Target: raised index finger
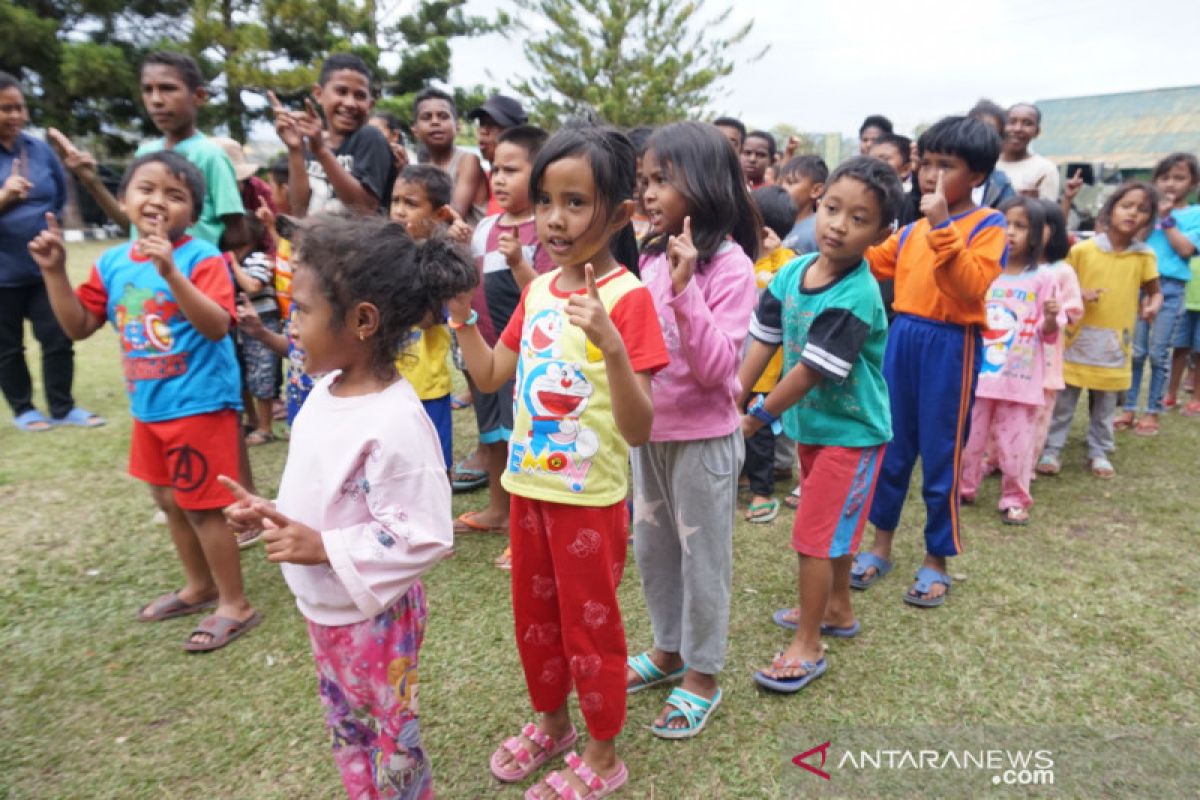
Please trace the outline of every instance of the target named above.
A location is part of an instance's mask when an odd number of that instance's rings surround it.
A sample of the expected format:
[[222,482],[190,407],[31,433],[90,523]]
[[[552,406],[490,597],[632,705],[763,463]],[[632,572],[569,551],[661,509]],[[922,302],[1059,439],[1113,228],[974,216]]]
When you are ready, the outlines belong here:
[[937,180],[935,188],[935,194],[943,194],[944,178],[944,170],[939,169],[937,175]]
[[267,95],[273,110],[278,111],[284,110],[283,106],[276,95],[272,90],[268,90]]
[[592,264],[589,261],[585,266],[584,270],[588,296],[594,299],[600,300],[600,298]]
[[687,238],[690,244],[692,235],[691,228],[690,214],[684,218],[683,225],[682,236]]
[[243,487],[239,483],[224,475],[218,475],[217,479],[219,483],[232,493],[236,500],[249,500],[254,497]]
[[61,232],[56,215],[52,212],[46,212],[45,217],[47,225],[47,230],[56,237],[61,237]]

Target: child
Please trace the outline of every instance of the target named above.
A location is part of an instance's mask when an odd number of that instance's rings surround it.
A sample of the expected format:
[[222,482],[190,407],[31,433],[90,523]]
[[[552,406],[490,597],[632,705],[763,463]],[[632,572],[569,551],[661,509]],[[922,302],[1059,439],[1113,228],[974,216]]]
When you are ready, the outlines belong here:
[[[395,362],[397,371],[411,384],[439,435],[446,471],[450,470],[452,463],[453,432],[450,398],[452,383],[448,358],[451,344],[449,329],[444,325],[445,315],[439,312],[429,324],[421,324]],[[452,218],[449,213],[449,202],[452,185],[446,173],[430,165],[411,165],[405,167],[394,184],[390,217],[394,222],[399,222],[414,241],[425,242],[441,228],[444,220]]]
[[926,507],[926,556],[912,588],[903,597],[907,603],[922,607],[942,606],[951,585],[945,559],[962,552],[958,509],[961,448],[965,441],[979,360],[985,294],[1001,270],[1005,247],[1004,216],[993,210],[974,207],[970,193],[993,169],[1001,145],[993,130],[984,123],[964,117],[947,117],[930,127],[918,140],[922,219],[893,234],[885,243],[868,251],[867,258],[877,279],[894,278],[896,315],[889,337],[884,369],[889,387],[894,438],[885,454],[869,518],[876,530],[870,552],[857,555],[852,573],[852,588],[866,589],[891,569],[891,545],[907,493],[914,464],[919,455],[923,470],[922,491]]
[[797,209],[795,220],[787,233],[779,231],[784,237],[783,246],[800,254],[816,251],[815,224],[816,201],[822,195],[829,170],[825,163],[818,155],[802,155],[791,159],[784,163],[780,171],[780,183],[789,193]]
[[[542,129],[531,126],[518,126],[504,131],[497,144],[492,175],[492,192],[505,212],[483,219],[476,228],[471,243],[471,251],[482,277],[482,291],[475,295],[474,308],[479,318],[478,328],[488,346],[494,347],[520,303],[522,292],[539,275],[555,265],[545,247],[538,245],[538,234],[530,199],[529,177],[535,160],[547,137]],[[494,392],[480,390],[469,371],[467,375],[479,432],[478,462],[486,473],[489,493],[489,503],[483,510],[465,512],[456,520],[455,533],[488,532],[507,533],[510,501],[501,479],[508,459],[508,441],[513,429],[513,382],[507,381]],[[454,470],[469,481],[472,458]],[[497,565],[503,568],[507,565],[503,555]]]
[[654,301],[671,362],[653,381],[654,422],[649,442],[633,449],[634,547],[654,637],[653,649],[629,659],[626,682],[631,693],[682,677],[683,685],[672,690],[650,728],[654,735],[672,740],[698,735],[723,699],[715,677],[724,666],[731,596],[733,516],[745,444],[739,428],[737,368],[756,296],[753,263],[757,256],[762,223],[738,173],[738,164],[717,130],[700,123],[684,122],[661,127],[650,139],[643,159],[645,208],[657,237],[643,249],[641,272]]
[[322,65],[318,81],[311,89],[329,128],[325,128],[312,103],[306,99],[304,112],[285,109],[273,92],[269,93],[274,115],[276,132],[287,149],[289,168],[289,204],[293,214],[300,216],[344,209],[373,214],[389,205],[388,189],[395,173],[393,155],[386,137],[376,128],[367,124],[373,101],[370,69],[358,56],[343,53],[329,56]]
[[[1159,429],[1158,417],[1164,409],[1164,397],[1171,371],[1171,348],[1179,319],[1183,312],[1184,297],[1191,274],[1189,262],[1200,243],[1200,206],[1189,206],[1186,199],[1200,182],[1200,165],[1191,153],[1173,153],[1158,163],[1152,176],[1159,198],[1154,229],[1146,241],[1156,254],[1163,304],[1152,325],[1144,319],[1137,323],[1134,333],[1132,361],[1132,382],[1125,396],[1124,411],[1113,420],[1116,431],[1132,427],[1137,435],[1156,436]],[[1142,381],[1143,367],[1148,356],[1150,363],[1150,383],[1145,414],[1135,421]]]
[[[279,357],[269,346],[259,339],[247,336],[241,339],[239,356],[246,391],[253,405],[249,415],[254,428],[246,437],[247,446],[258,446],[274,441],[273,426],[273,404],[277,393]],[[249,252],[249,244],[236,252],[227,252],[225,256],[239,293],[237,305],[250,305],[266,330],[278,334],[282,331],[280,311],[274,292],[275,277],[272,260],[266,253],[259,251]],[[263,228],[257,217],[251,225],[252,239],[258,242]]]
[[1150,228],[1158,202],[1156,191],[1150,184],[1129,181],[1118,188],[1103,205],[1097,222],[1106,231],[1073,247],[1066,259],[1077,273],[1085,309],[1080,321],[1067,332],[1063,374],[1066,387],[1058,396],[1039,470],[1042,474],[1057,474],[1061,468],[1061,457],[1081,391],[1088,388],[1090,424],[1087,437],[1089,468],[1096,478],[1111,479],[1116,472],[1107,455],[1114,450],[1114,417],[1121,393],[1130,387],[1132,326],[1137,317],[1151,324],[1163,303],[1154,251],[1139,238]]
[[[1184,308],[1179,324],[1175,341],[1171,377],[1167,400],[1175,401],[1186,372],[1196,353],[1200,352],[1200,257],[1194,257],[1188,262],[1192,277],[1187,286],[1184,301]],[[1200,416],[1200,400],[1194,398],[1183,406],[1180,412],[1182,416],[1191,417]]]
[[405,146],[402,127],[399,119],[391,112],[375,110],[370,116],[368,123],[384,134],[392,154],[394,174],[398,174],[408,163],[408,154]]
[[865,527],[867,505],[891,432],[888,392],[882,373],[888,326],[879,292],[863,253],[888,237],[904,193],[893,171],[878,160],[857,156],[839,166],[830,178],[816,214],[821,252],[797,258],[782,269],[763,296],[750,327],[752,342],[741,374],[747,383],[755,378],[782,344],[785,376],[766,398],[759,397],[741,423],[747,438],[783,419],[784,426],[799,444],[804,484],[792,534],[792,546],[799,555],[799,608],[775,611],[775,623],[796,630],[792,641],[768,668],[755,672],[754,682],[772,691],[794,694],[828,669],[820,636],[853,637],[862,629],[854,615],[849,592],[850,562]]
[[48,217],[49,227],[28,246],[44,276],[55,316],[72,340],[88,338],[109,319],[121,338],[124,372],[134,418],[129,473],[149,484],[155,501],[164,512],[185,574],[185,585],[150,602],[138,614],[139,621],[160,621],[216,608],[193,632],[183,646],[189,653],[217,650],[256,626],[261,618],[244,596],[237,544],[220,511],[234,499],[216,480],[218,473],[237,474],[240,400],[239,374],[230,329],[235,318],[233,288],[219,251],[208,243],[186,236],[185,229],[196,222],[204,193],[203,176],[182,155],[164,150],[134,159],[117,193],[140,239],[105,251],[86,282],[73,292],[65,270],[66,254],[57,223]]
[[[766,186],[752,193],[752,199],[764,224],[760,242],[760,258],[754,265],[757,293],[759,300],[780,268],[795,257],[794,251],[780,245],[777,232],[790,226],[796,215],[795,206],[788,192],[782,186]],[[778,516],[780,503],[774,497],[775,470],[777,458],[776,436],[771,427],[765,426],[747,439],[743,477],[750,492],[750,501],[744,518],[751,523],[762,524],[771,522]],[[782,370],[783,352],[778,351],[752,386],[751,394],[767,394],[778,382]],[[744,399],[738,406],[745,407]],[[743,383],[743,388],[752,384]]]
[[[912,143],[908,137],[893,133],[884,135],[877,139],[870,149],[869,156],[885,161],[895,172],[903,185],[910,180],[912,169],[910,154]],[[917,220],[917,203],[910,194],[906,193],[905,198],[896,219],[897,229]],[[890,298],[885,296],[885,304],[890,309]]]
[[740,162],[742,167],[747,187],[751,191],[759,188],[767,183],[766,176],[767,168],[774,163],[777,149],[774,137],[768,132],[759,130],[750,132],[745,137],[741,152]]
[[628,130],[627,134],[637,153],[635,198],[636,208],[632,222],[637,240],[641,242],[653,232],[643,204],[644,178],[642,163],[646,145],[654,131],[653,127],[645,126],[640,126]]
[[627,526],[626,447],[648,441],[653,417],[649,377],[669,362],[648,292],[622,263],[634,263],[638,254],[629,221],[634,209],[635,152],[626,136],[608,128],[569,126],[557,133],[541,150],[531,172],[538,237],[560,268],[532,279],[495,347],[489,348],[475,324],[479,316],[465,297],[451,303],[450,314],[468,368],[481,389],[494,391],[517,374],[516,417],[504,483],[511,492],[512,588],[517,642],[530,695],[540,719],[503,743],[491,757],[491,772],[504,783],[523,780],[551,757],[571,748],[578,737],[568,714],[567,696],[573,683],[591,736],[581,758],[570,752],[566,770],[552,774],[525,795],[530,798],[559,797],[568,785],[578,794],[603,798],[625,783],[628,773],[616,753],[615,738],[624,724],[626,647],[616,591],[624,567]]
[[747,131],[745,124],[737,118],[722,116],[714,120],[712,124],[722,133],[740,159],[741,154]]
[[1035,441],[1037,420],[1045,399],[1045,349],[1055,343],[1060,325],[1067,321],[1061,313],[1053,275],[1038,268],[1043,252],[1045,212],[1040,200],[1018,196],[1010,200],[999,210],[1006,215],[1007,261],[1000,276],[991,284],[986,297],[986,322],[982,363],[976,390],[969,435],[963,457],[960,497],[964,503],[973,503],[982,478],[985,449],[994,434],[994,456],[1003,476],[999,508],[1004,524],[1027,525],[1033,501],[1029,491],[1037,445]]
[[419,654],[425,629],[426,603],[420,577],[451,549],[450,498],[437,436],[410,385],[395,371],[396,344],[442,311],[443,302],[478,280],[469,262],[444,242],[413,243],[402,227],[373,216],[335,218],[323,215],[302,227],[297,246],[294,303],[302,310],[300,335],[311,369],[328,374],[318,382],[297,420],[276,503],[255,497],[222,475],[222,481],[239,499],[227,512],[233,525],[263,527],[268,559],[279,564],[306,622],[337,765],[348,797],[433,797],[431,767],[421,743],[419,721]]
[[[1069,326],[1077,323],[1085,310],[1076,273],[1065,260],[1070,248],[1065,217],[1059,204],[1052,201],[1041,201],[1045,215],[1045,234],[1041,269],[1050,275],[1054,284],[1054,295]],[[1063,379],[1063,356],[1065,337],[1061,332],[1043,350],[1045,356],[1044,383],[1044,400],[1038,416],[1035,432],[1033,452],[1040,453],[1044,447],[1058,392],[1066,388]],[[1036,471],[1041,472],[1041,461]]]
[[426,151],[428,162],[450,174],[454,187],[451,205],[468,225],[475,225],[485,214],[488,201],[488,182],[478,158],[475,154],[454,145],[457,132],[457,110],[453,99],[449,94],[428,86],[416,95],[413,107],[413,134]]

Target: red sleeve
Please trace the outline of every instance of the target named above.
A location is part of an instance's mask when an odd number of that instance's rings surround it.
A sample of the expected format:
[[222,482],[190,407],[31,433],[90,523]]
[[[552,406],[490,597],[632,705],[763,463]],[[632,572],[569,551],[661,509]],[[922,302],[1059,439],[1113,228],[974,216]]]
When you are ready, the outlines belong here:
[[108,316],[107,304],[108,300],[108,292],[99,275],[97,268],[93,265],[87,281],[77,287],[76,294],[83,306],[91,313],[101,320],[107,320]]
[[213,256],[200,261],[191,271],[190,280],[202,293],[219,304],[229,314],[232,326],[236,326],[237,322],[233,283],[222,256]]
[[531,282],[522,290],[520,299],[504,330],[498,340],[512,351],[519,353],[524,320],[525,305],[526,299]]
[[621,297],[612,309],[610,315],[624,342],[633,369],[635,373],[648,372],[655,373],[668,365],[670,361],[653,301],[648,289],[644,286],[640,286]]

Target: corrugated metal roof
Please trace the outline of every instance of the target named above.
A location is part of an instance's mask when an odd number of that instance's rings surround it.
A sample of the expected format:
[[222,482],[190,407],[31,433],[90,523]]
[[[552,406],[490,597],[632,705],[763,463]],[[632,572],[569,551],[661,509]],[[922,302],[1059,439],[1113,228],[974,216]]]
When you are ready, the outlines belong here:
[[1061,165],[1070,162],[1111,162],[1127,169],[1153,167],[1158,160],[1174,151],[1197,152],[1200,148],[1200,85],[1071,98],[1040,100],[1036,103],[1042,114],[1042,131],[1031,147],[1038,153]]

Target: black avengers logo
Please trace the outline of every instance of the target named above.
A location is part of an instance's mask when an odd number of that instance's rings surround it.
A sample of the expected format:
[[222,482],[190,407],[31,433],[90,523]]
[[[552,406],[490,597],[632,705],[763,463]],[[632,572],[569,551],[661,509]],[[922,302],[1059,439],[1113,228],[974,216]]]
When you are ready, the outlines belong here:
[[184,445],[167,449],[168,463],[171,468],[171,484],[176,491],[187,492],[195,490],[204,483],[208,475],[208,465],[205,456],[199,451],[189,445]]

